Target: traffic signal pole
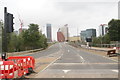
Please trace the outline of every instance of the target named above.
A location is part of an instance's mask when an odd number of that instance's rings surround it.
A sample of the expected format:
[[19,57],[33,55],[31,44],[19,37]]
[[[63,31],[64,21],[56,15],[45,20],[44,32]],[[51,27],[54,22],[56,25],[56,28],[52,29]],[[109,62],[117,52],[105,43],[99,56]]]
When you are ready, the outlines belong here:
[[6,53],[8,50],[8,40],[7,33],[9,33],[13,32],[14,28],[13,30],[13,14],[8,13],[7,11],[7,7],[4,7],[4,24],[2,36],[2,59],[5,60],[6,60]]
[[4,11],[4,24],[2,36],[2,59],[5,60],[6,60],[6,56],[7,48],[7,32],[6,34],[7,30],[6,31],[7,23],[7,8],[5,6]]

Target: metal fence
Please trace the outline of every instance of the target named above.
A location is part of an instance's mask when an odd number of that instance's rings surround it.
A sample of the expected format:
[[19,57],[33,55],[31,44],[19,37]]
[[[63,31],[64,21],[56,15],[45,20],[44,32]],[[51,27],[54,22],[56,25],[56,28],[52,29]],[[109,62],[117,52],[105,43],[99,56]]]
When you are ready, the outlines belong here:
[[98,47],[112,48],[115,47],[119,48],[120,47],[120,43],[116,44],[97,44],[93,46]]

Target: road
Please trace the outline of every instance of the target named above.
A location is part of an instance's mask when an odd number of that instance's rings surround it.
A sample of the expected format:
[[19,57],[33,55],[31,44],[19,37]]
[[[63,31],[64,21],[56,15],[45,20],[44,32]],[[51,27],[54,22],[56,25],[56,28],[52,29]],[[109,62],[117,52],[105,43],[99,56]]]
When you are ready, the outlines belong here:
[[55,53],[61,50],[63,52],[58,53],[59,57],[45,68],[44,70],[39,72],[35,77],[36,78],[117,78],[118,76],[118,62],[109,58],[110,57],[105,57],[97,54],[93,54],[86,51],[83,51],[79,49],[73,47],[65,43],[58,43],[51,46],[51,47],[46,50],[42,51],[43,52],[39,52],[36,54],[31,54],[31,56],[35,56],[33,57],[38,58],[43,56],[47,56],[47,55]]

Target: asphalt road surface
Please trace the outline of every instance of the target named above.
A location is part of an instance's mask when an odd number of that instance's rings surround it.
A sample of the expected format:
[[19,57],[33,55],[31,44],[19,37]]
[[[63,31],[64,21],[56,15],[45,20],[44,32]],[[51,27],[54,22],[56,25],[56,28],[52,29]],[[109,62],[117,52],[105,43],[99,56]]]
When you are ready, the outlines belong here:
[[43,56],[46,56],[50,54],[58,52],[60,50],[62,50],[61,55],[53,62],[51,63],[53,64],[48,65],[46,69],[45,69],[41,72],[39,72],[36,76],[36,78],[118,78],[118,62],[109,58],[110,57],[105,57],[97,54],[93,54],[85,51],[82,51],[69,45],[65,43],[59,43],[52,45],[50,48],[44,51],[40,52],[36,54],[35,54],[30,55],[35,57],[36,58]]

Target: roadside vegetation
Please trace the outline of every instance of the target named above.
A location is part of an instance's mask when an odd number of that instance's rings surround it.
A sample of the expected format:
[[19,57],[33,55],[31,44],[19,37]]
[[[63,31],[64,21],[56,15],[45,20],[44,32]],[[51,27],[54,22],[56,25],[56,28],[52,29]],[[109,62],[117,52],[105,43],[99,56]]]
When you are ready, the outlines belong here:
[[92,43],[93,46],[97,46],[97,44],[110,44],[114,42],[115,44],[115,42],[119,42],[120,40],[120,20],[116,19],[113,19],[109,21],[108,26],[108,30],[106,35],[97,37],[94,37]]
[[[30,24],[29,25],[28,24],[29,28],[25,30],[21,30],[23,31],[19,34],[14,33],[16,32],[10,33],[8,33],[7,36],[8,52],[18,52],[22,51],[35,49],[44,48],[44,49],[48,46],[47,41],[47,39],[44,34],[43,35],[41,31],[39,31],[39,25],[37,24],[32,24],[34,23]],[[0,24],[2,24],[3,25],[1,21]]]
[[[104,36],[92,37],[92,42],[89,42],[89,46],[98,47],[120,47],[120,20],[118,19],[113,19],[109,21],[108,24],[107,32]],[[70,42],[68,43],[76,47],[79,46],[81,46],[81,44],[86,45],[88,44],[84,41],[73,41],[75,42]]]

